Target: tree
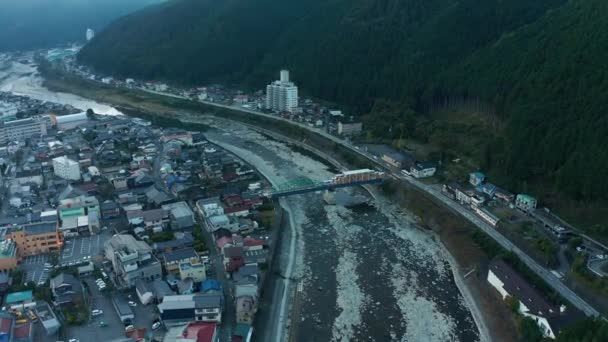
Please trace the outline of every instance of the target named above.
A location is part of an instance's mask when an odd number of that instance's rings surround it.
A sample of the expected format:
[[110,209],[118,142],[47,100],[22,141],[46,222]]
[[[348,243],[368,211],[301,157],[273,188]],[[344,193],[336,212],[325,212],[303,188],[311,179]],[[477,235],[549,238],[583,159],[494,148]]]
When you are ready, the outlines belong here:
[[556,338],[556,342],[593,342],[608,341],[608,324],[600,318],[586,318],[572,324],[572,325],[566,327]]
[[519,316],[517,320],[517,325],[518,331],[522,341],[529,342],[534,342],[542,340],[543,336],[537,324],[532,318],[528,317]]

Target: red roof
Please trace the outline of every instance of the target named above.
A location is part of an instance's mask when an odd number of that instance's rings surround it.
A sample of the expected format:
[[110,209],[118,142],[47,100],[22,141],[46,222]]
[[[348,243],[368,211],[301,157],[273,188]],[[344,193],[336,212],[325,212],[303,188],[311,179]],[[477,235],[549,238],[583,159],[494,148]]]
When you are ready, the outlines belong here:
[[233,241],[231,237],[226,237],[226,236],[217,240],[216,243],[218,247],[218,248],[223,249],[226,244],[234,242]]
[[245,265],[244,259],[240,258],[234,258],[236,259],[231,259],[226,265],[226,272],[230,272],[229,273],[236,271],[241,267]]
[[183,338],[196,339],[196,342],[213,342],[216,332],[216,324],[212,323],[202,322],[190,322],[183,332]]
[[12,319],[2,317],[4,318],[0,318],[0,333],[10,333],[10,331],[12,324]]
[[242,205],[240,206],[228,207],[224,209],[224,213],[226,214],[230,214],[243,211],[246,211],[250,210],[251,206],[249,205]]
[[146,333],[146,329],[144,328],[140,328],[126,333],[125,335],[135,341],[142,341],[145,339]]
[[237,195],[232,195],[234,196],[231,196],[224,198],[224,202],[229,206],[238,206],[242,204],[243,202],[243,200],[241,196]]
[[244,241],[244,246],[248,247],[257,246],[263,246],[265,242],[264,240],[260,240],[251,238],[245,238]]
[[13,332],[14,336],[14,339],[25,339],[30,337],[30,334],[32,330],[31,327],[31,323],[27,323],[19,325],[18,325],[14,328]]

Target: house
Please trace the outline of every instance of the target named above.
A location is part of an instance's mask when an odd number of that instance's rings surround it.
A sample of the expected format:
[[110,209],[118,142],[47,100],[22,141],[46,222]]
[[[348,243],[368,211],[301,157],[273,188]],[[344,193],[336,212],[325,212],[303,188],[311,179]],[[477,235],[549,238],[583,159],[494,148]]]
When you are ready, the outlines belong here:
[[189,278],[185,278],[185,279],[180,280],[177,286],[178,290],[179,295],[191,294],[193,293],[195,288],[193,279]]
[[116,276],[116,281],[120,286],[129,287],[135,286],[135,283],[139,278],[150,281],[162,277],[162,268],[161,264],[152,253],[152,249],[146,242],[137,240],[132,235],[120,234],[116,234],[104,244],[104,251],[106,259],[110,260]]
[[486,182],[486,183],[479,184],[476,188],[477,191],[487,196],[491,199],[495,197],[498,188],[493,184],[491,183]]
[[477,186],[484,182],[486,178],[485,174],[484,174],[480,172],[474,172],[469,174],[469,183],[474,186],[476,187]]
[[61,273],[50,280],[50,287],[53,294],[54,300],[54,305],[59,306],[70,305],[82,295],[83,290],[81,282],[72,275],[65,273]]
[[179,265],[179,272],[181,279],[185,279],[189,278],[198,283],[204,281],[206,278],[206,268],[204,264],[199,260],[196,262],[181,262]]
[[508,296],[515,298],[519,303],[518,312],[524,316],[532,318],[536,323],[545,337],[554,339],[563,328],[575,321],[580,317],[580,313],[574,310],[567,310],[564,305],[558,306],[549,302],[533,287],[524,279],[509,265],[502,260],[495,259],[490,262],[487,280],[500,294],[503,300]]
[[417,162],[411,167],[410,172],[414,178],[422,178],[431,177],[435,174],[437,169],[435,164],[430,162]]
[[518,194],[516,197],[515,202],[515,206],[522,211],[527,213],[532,211],[536,208],[537,204],[537,200],[533,197],[526,194]]
[[120,208],[118,204],[116,202],[107,200],[100,204],[100,209],[102,218],[105,219],[110,219],[118,217],[120,214]]
[[162,303],[163,301],[165,296],[171,296],[176,294],[169,286],[166,282],[161,279],[155,279],[151,284],[152,289],[154,297],[157,303]]
[[162,209],[169,211],[171,226],[173,229],[177,229],[179,230],[194,227],[195,221],[194,214],[186,202],[182,201],[183,202],[179,202],[168,204],[163,205]]
[[185,327],[179,340],[181,342],[218,342],[219,338],[217,325],[213,323],[199,322],[190,322]]
[[163,191],[159,191],[155,186],[149,186],[144,192],[144,193],[148,203],[158,207],[159,206],[166,203],[170,202],[173,198],[169,195]]
[[244,265],[244,261],[243,248],[241,247],[224,247],[223,251],[224,259],[223,263],[227,272],[234,272],[239,268]]
[[188,232],[174,232],[174,239],[169,241],[154,243],[153,246],[155,253],[162,253],[193,246],[194,239],[193,238],[192,233]]
[[408,158],[403,154],[399,152],[387,152],[382,155],[381,159],[390,165],[395,167],[398,168],[403,168],[406,164],[408,160]]
[[169,220],[169,212],[164,209],[154,209],[150,210],[142,211],[142,217],[143,223],[145,228],[157,232],[162,231],[164,227]]
[[238,323],[235,327],[232,337],[232,342],[250,342],[252,338],[253,329],[251,325],[249,324],[242,323]]
[[154,297],[154,292],[152,288],[149,283],[141,279],[138,279],[135,283],[136,292],[138,297],[140,301],[143,305],[146,305],[153,301]]
[[252,324],[254,316],[257,310],[257,303],[255,298],[251,296],[243,296],[236,298],[236,309],[237,323]]
[[188,247],[180,249],[167,252],[166,251],[163,255],[164,266],[167,273],[171,273],[176,274],[179,272],[179,263],[190,263],[194,264],[200,262],[200,258],[196,252],[192,247]]
[[160,318],[166,326],[173,326],[192,321],[219,323],[221,322],[222,308],[223,297],[221,293],[210,291],[211,292],[183,295],[165,296],[162,303],[157,306],[160,314]]
[[47,336],[52,336],[56,334],[59,330],[61,328],[61,324],[54,313],[49,304],[43,301],[38,301],[35,310],[37,316],[41,322],[45,332]]

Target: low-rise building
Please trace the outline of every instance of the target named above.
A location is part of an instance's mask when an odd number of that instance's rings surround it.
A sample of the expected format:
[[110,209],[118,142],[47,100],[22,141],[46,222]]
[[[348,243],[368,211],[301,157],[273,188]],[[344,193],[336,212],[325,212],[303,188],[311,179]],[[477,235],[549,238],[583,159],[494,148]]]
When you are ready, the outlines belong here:
[[477,186],[481,184],[485,181],[486,178],[485,174],[484,174],[480,172],[473,172],[469,174],[469,183],[474,186]]
[[117,234],[104,244],[105,257],[111,261],[116,277],[117,283],[125,287],[133,287],[138,279],[151,281],[162,277],[162,268],[161,264],[152,253],[152,249],[148,244],[143,241],[136,240],[132,235],[121,234]]
[[74,301],[81,297],[83,292],[83,287],[81,282],[71,274],[61,273],[50,280],[50,287],[53,294],[54,300],[54,305],[59,306],[72,305]]
[[32,183],[41,186],[43,183],[43,178],[41,168],[36,168],[38,169],[26,170],[20,171],[16,173],[15,178],[15,182],[20,185],[30,184]]
[[181,279],[185,279],[189,278],[198,283],[204,281],[206,278],[206,268],[204,264],[199,260],[196,262],[181,262],[179,265],[179,272]]
[[68,130],[76,128],[88,122],[88,117],[86,111],[81,113],[68,115],[58,116],[55,119],[56,125],[58,130]]
[[339,121],[338,124],[338,134],[344,136],[350,136],[357,135],[361,134],[362,130],[362,123],[360,122],[345,122]]
[[213,291],[205,293],[201,293],[186,295],[165,296],[162,303],[158,305],[161,320],[168,326],[177,325],[192,321],[205,322],[220,323],[221,319],[223,303],[223,294]]
[[487,222],[491,225],[495,227],[498,223],[499,222],[499,218],[495,215],[492,213],[486,208],[475,206],[472,207],[476,214],[478,215]]
[[140,301],[143,305],[146,305],[150,303],[154,300],[154,291],[151,285],[152,284],[141,279],[138,279],[135,284],[136,292]]
[[17,254],[19,258],[34,255],[42,254],[59,251],[62,245],[62,239],[57,229],[57,224],[54,222],[37,222],[23,225],[10,229],[5,236],[5,239],[11,239],[17,244]]
[[537,200],[533,197],[526,194],[517,194],[515,202],[515,206],[519,209],[527,213],[532,211],[536,208],[537,204]]
[[33,297],[33,292],[31,290],[27,291],[14,292],[7,294],[4,303],[7,307],[14,310],[23,311],[27,308],[34,308],[36,304]]
[[179,263],[195,263],[200,262],[200,257],[192,247],[184,248],[166,252],[163,255],[164,264],[166,272],[175,274],[179,273]]
[[436,166],[434,163],[428,162],[417,162],[411,167],[410,172],[414,178],[423,178],[430,177],[434,176],[437,170]]
[[49,304],[45,302],[37,302],[35,309],[37,317],[38,317],[45,331],[47,336],[53,336],[60,330],[61,324],[57,318],[55,314]]
[[555,339],[560,330],[577,319],[580,314],[573,310],[567,310],[564,305],[558,306],[549,302],[510,266],[500,259],[495,259],[490,262],[487,281],[499,292],[503,299],[507,297],[514,297],[518,302],[518,312],[524,316],[532,318],[536,323],[540,329],[544,337]]
[[131,308],[128,303],[127,299],[122,295],[113,295],[112,298],[112,303],[120,319],[123,324],[132,324],[135,316]]
[[169,211],[171,226],[174,229],[184,229],[193,227],[195,223],[194,215],[188,204],[185,201],[168,204],[163,205],[162,209]]

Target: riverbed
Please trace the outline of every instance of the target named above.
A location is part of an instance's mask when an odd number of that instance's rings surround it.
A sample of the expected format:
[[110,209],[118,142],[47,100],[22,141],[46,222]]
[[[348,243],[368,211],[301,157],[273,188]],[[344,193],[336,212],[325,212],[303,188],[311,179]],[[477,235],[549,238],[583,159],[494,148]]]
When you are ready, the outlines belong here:
[[[433,239],[431,235],[415,227],[413,218],[385,201],[373,201],[371,205],[351,209],[324,204],[320,192],[288,197],[287,202],[294,216],[297,241],[294,279],[303,281],[300,322],[295,322],[297,341],[479,341],[479,333],[465,302],[454,282],[445,252]],[[335,171],[332,167],[293,150],[285,144],[271,139],[237,123],[208,119],[205,123],[213,128],[207,135],[210,139],[244,159],[259,169],[276,184],[300,177],[322,180],[331,178]],[[282,248],[281,257],[288,261],[287,248]]]

